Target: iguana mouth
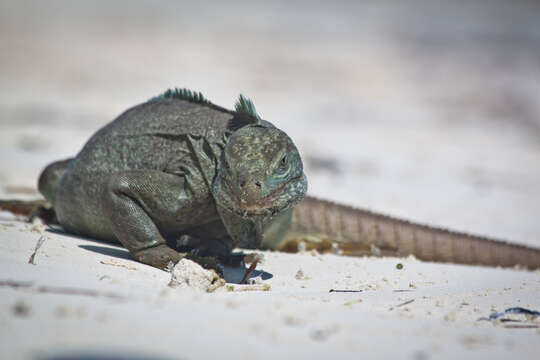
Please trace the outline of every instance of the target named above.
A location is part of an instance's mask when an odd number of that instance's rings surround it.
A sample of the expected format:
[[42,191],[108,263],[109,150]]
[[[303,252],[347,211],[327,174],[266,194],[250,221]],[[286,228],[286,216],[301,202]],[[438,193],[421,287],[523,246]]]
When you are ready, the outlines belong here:
[[236,193],[232,192],[232,187],[227,179],[223,179],[230,193],[234,203],[234,208],[225,206],[228,210],[242,217],[252,217],[264,215],[273,215],[283,210],[289,206],[288,202],[284,205],[280,207],[272,207],[274,201],[281,195],[288,184],[301,179],[302,175],[300,175],[290,179],[282,184],[275,190],[261,199],[257,200],[254,204],[247,206],[243,203]]

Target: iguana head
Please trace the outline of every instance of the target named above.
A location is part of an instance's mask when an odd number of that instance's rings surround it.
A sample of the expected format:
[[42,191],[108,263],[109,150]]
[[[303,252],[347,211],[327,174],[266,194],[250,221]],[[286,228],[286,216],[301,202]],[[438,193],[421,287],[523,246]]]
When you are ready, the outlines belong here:
[[254,124],[247,125],[234,132],[229,138],[223,152],[213,190],[217,204],[244,218],[254,218],[260,216],[272,216],[287,210],[304,198],[307,190],[307,180],[303,170],[303,164],[298,151],[296,147],[288,135],[266,122],[262,121]]
[[174,88],[149,101],[165,98],[175,98],[211,107],[219,111],[232,115],[227,124],[227,129],[218,143],[211,144],[205,139],[201,143],[204,148],[193,150],[201,164],[201,169],[211,174],[208,178],[212,178],[211,190],[217,206],[217,210],[229,236],[223,239],[232,241],[227,247],[236,247],[253,248],[259,246],[263,240],[278,237],[289,229],[292,212],[292,207],[306,196],[307,181],[303,171],[303,164],[297,149],[291,139],[282,131],[260,118],[250,100],[241,95],[235,105],[235,111],[225,109],[211,103],[200,93],[188,89]]

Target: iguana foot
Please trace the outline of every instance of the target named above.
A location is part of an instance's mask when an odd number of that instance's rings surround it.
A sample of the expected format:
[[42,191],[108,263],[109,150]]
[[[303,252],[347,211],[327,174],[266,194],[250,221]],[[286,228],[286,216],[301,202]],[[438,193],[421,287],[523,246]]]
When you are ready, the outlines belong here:
[[176,249],[180,252],[189,252],[191,255],[199,257],[217,257],[222,258],[230,255],[231,251],[229,244],[223,239],[207,239],[203,240],[194,236],[188,235],[182,235],[176,242]]
[[171,261],[175,264],[179,262],[185,255],[174,250],[168,247],[167,245],[162,244],[157,246],[145,249],[140,250],[132,253],[133,257],[138,261],[145,264],[158,268],[162,269],[166,269]]
[[221,256],[218,258],[220,263],[226,266],[228,266],[236,268],[244,268],[245,266],[246,261],[245,260],[246,254],[245,254],[241,252],[237,252],[235,253],[231,253],[225,256]]
[[216,257],[212,256],[198,256],[191,254],[186,254],[185,258],[193,261],[197,263],[203,267],[204,268],[210,270],[214,270],[218,275],[222,277],[224,273],[224,269],[222,264],[220,263]]
[[160,269],[167,269],[170,263],[176,264],[183,258],[191,260],[197,263],[206,269],[211,269],[221,276],[223,275],[223,266],[218,261],[216,257],[208,256],[203,257],[190,254],[178,252],[163,244],[157,246],[137,251],[132,254],[135,259],[140,262]]

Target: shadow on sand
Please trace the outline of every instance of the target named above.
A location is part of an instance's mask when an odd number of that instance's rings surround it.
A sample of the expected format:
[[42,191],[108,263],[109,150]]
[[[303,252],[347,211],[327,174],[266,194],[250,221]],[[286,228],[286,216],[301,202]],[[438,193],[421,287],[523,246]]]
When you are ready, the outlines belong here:
[[[96,245],[78,245],[79,248],[99,254],[122,259],[135,261],[129,252],[118,243],[108,242],[64,232],[60,229],[50,228],[46,231],[65,236],[88,240],[96,243]],[[239,283],[242,279],[247,269],[246,267],[242,267],[224,266],[223,276],[226,281],[230,283]],[[251,278],[259,277],[263,280],[267,280],[273,277],[272,274],[264,271],[254,270],[250,277]],[[101,246],[98,244],[103,244],[107,246]]]
[[89,245],[79,245],[78,247],[86,250],[105,255],[118,258],[130,260],[134,260],[130,253],[125,249],[121,248],[112,248],[103,246]]

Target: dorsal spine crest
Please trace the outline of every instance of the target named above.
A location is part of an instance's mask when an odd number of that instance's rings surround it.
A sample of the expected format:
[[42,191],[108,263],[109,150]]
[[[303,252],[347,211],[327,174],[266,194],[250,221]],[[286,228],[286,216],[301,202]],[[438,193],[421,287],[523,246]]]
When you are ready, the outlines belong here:
[[166,91],[159,95],[150,99],[149,101],[153,101],[163,99],[176,99],[183,100],[204,105],[233,114],[238,115],[231,122],[231,126],[234,128],[238,128],[250,124],[260,124],[262,120],[257,112],[254,104],[250,99],[241,94],[235,104],[235,112],[220,107],[214,104],[204,97],[203,93],[184,88],[174,88],[172,89],[167,89]]
[[193,91],[189,89],[185,88],[176,88],[172,89],[168,89],[163,93],[151,99],[150,101],[155,100],[166,98],[178,99],[201,104],[211,104],[211,102],[205,98],[201,92]]
[[254,123],[258,123],[262,120],[260,116],[259,116],[253,103],[250,99],[241,94],[240,94],[239,98],[235,104],[235,110],[237,114],[242,115],[246,115],[255,119]]

